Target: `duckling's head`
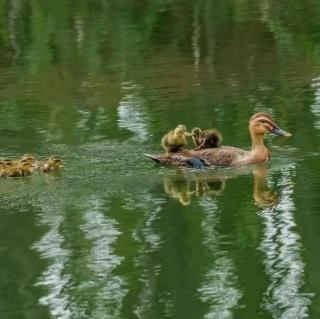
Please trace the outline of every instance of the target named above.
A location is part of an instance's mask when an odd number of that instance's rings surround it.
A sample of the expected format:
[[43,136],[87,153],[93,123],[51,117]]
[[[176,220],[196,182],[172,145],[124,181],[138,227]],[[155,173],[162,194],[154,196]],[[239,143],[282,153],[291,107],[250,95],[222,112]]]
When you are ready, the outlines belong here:
[[274,121],[272,117],[268,113],[260,112],[252,116],[249,123],[249,131],[255,135],[263,135],[267,133],[271,133],[274,134],[288,137],[292,135],[291,134],[281,129]]
[[24,160],[18,162],[18,168],[21,174],[21,176],[27,176],[31,175],[35,168],[35,164],[32,162]]
[[5,159],[4,158],[3,163],[5,167],[10,167],[14,166],[14,161],[10,159]]
[[49,158],[48,163],[49,167],[54,170],[58,170],[64,168],[64,162],[57,156],[53,156]]
[[198,127],[196,127],[191,130],[192,137],[199,138],[202,132],[202,130]]
[[174,134],[180,135],[184,134],[186,131],[187,130],[185,125],[181,124],[177,126],[174,131],[176,133]]
[[35,162],[35,159],[33,155],[31,154],[25,154],[21,157],[20,161],[26,160],[27,161],[31,162]]
[[187,129],[185,125],[181,124],[179,125],[175,128],[174,133],[177,136],[183,136],[183,135],[187,136],[191,136],[192,134],[188,132],[187,133]]
[[51,155],[48,160],[48,161],[56,159],[60,159],[61,158],[57,155]]
[[25,159],[21,159],[18,163],[18,168],[23,171],[34,171],[36,167],[36,166],[34,162],[34,158],[33,160],[28,158],[23,158]]
[[22,161],[19,161],[18,166],[19,169],[24,170],[33,170],[31,169],[35,167],[34,163],[24,160],[20,160]]

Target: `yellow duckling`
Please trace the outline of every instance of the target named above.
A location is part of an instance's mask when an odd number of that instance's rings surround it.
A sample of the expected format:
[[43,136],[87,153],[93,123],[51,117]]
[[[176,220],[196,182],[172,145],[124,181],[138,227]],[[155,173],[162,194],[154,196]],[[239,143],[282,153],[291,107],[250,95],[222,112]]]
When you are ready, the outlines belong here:
[[19,165],[11,165],[7,166],[0,172],[0,176],[3,177],[23,177],[31,175],[33,171],[33,164],[29,162],[25,161],[21,161],[17,164]]
[[45,173],[57,171],[62,170],[60,169],[64,168],[64,163],[60,158],[60,157],[56,155],[52,155],[54,156],[49,157],[48,161],[42,164],[40,168],[41,171]]
[[192,139],[196,147],[194,150],[199,150],[207,148],[217,148],[221,146],[222,140],[222,136],[217,130],[213,129],[201,130],[200,128],[196,127],[194,128],[193,128],[191,132],[192,136]]
[[183,150],[186,146],[187,145],[187,141],[186,137],[191,135],[192,134],[188,133],[185,125],[180,124],[173,130],[164,135],[161,141],[161,146],[165,149],[167,156],[171,153],[179,152]]
[[27,160],[31,162],[35,162],[35,159],[33,155],[31,154],[24,154],[21,158],[20,160]]

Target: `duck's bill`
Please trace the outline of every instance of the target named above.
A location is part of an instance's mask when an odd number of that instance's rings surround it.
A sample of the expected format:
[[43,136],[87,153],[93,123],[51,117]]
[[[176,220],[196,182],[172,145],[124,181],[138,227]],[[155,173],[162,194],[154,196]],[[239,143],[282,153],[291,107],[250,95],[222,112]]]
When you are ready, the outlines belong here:
[[288,137],[292,136],[291,133],[287,132],[279,127],[274,127],[271,131],[271,133],[276,135]]
[[189,132],[185,132],[185,135],[188,136],[192,136],[193,134]]

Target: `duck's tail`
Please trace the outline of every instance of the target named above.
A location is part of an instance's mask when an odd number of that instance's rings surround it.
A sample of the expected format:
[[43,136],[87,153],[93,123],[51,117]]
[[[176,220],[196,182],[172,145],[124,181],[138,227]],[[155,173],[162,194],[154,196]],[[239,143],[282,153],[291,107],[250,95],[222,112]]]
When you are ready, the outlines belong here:
[[148,154],[147,153],[142,155],[146,156],[151,159],[155,162],[159,164],[161,163],[161,157],[163,157],[158,155]]

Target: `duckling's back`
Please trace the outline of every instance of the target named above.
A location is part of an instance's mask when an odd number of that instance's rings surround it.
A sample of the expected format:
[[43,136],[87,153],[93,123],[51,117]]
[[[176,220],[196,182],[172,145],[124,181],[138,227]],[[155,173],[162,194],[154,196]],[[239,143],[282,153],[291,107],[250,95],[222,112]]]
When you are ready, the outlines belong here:
[[198,150],[210,148],[217,148],[221,146],[222,142],[222,135],[217,130],[213,129],[207,129],[209,130],[204,130],[201,135],[196,142],[197,146],[194,150]]

